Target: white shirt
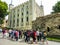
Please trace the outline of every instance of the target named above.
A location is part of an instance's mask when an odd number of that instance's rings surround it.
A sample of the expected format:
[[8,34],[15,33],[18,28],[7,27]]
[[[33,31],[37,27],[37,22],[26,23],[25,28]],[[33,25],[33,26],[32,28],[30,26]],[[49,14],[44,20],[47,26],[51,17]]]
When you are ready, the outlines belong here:
[[39,36],[39,31],[38,32],[37,30],[36,35]]

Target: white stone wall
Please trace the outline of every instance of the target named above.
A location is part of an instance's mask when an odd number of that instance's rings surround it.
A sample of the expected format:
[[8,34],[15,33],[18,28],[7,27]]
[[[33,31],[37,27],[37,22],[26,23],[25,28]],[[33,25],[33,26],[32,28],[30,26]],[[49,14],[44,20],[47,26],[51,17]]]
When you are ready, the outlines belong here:
[[35,8],[36,6],[36,17],[39,17],[44,16],[43,4],[42,7],[40,6],[36,3]]
[[[11,26],[11,28],[22,29],[20,30],[28,29],[32,29],[32,21],[36,19],[36,18],[38,14],[38,18],[40,13],[38,12],[42,11],[40,9],[36,4],[35,0],[30,0],[26,2],[11,9],[11,13],[9,15],[9,25],[12,25]],[[26,20],[27,16],[28,18],[28,23]],[[22,17],[23,19],[23,24],[21,21]],[[20,22],[17,22],[17,18],[19,21]],[[11,20],[11,24],[10,24],[10,20]],[[37,10],[38,13],[36,13]],[[28,10],[28,15],[27,13]],[[22,15],[23,12],[23,17]],[[19,13],[19,17],[18,15]],[[17,25],[18,23],[18,27]],[[14,22],[14,20],[15,20],[15,21]],[[9,27],[10,27],[10,26],[9,26]]]

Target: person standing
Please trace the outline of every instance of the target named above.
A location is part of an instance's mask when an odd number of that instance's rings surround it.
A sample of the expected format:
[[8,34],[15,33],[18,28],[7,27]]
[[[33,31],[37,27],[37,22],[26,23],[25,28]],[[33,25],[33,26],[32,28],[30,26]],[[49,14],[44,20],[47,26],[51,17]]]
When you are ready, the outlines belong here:
[[46,31],[43,31],[42,34],[42,39],[41,40],[42,44],[46,44],[44,43],[45,41],[47,45],[48,43],[46,38],[47,34]]
[[16,36],[15,37],[16,41],[18,41],[19,33],[18,31],[15,32]]
[[9,38],[11,38],[11,34],[12,30],[10,28],[9,30]]
[[37,38],[36,34],[36,31],[34,29],[33,34],[33,42],[36,42],[36,36]]
[[3,39],[5,36],[5,30],[4,28],[2,32],[3,34]]
[[39,36],[40,42],[42,37],[42,32],[39,32]]
[[37,41],[39,41],[39,31],[37,29],[36,33],[37,37]]

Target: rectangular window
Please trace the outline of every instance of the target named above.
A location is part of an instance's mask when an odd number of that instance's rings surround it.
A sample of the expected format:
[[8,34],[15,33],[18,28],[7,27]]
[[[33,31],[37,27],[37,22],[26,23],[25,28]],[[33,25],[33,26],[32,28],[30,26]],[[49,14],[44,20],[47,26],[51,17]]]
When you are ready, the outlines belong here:
[[13,15],[13,19],[15,19],[15,15]]
[[13,20],[13,27],[15,27],[15,20]]
[[26,19],[27,23],[29,19],[28,18],[27,16]]
[[13,15],[13,18],[15,18],[15,15]]
[[19,26],[19,19],[17,19],[17,26]]
[[21,18],[21,22],[23,22],[23,18]]
[[18,16],[19,18],[19,13]]
[[28,6],[27,7],[28,9]]
[[15,16],[15,9],[13,13]]
[[19,8],[17,11],[19,12]]
[[28,11],[25,13],[28,14]]
[[21,10],[22,11],[24,11],[23,7]]
[[27,4],[26,9],[28,10],[29,9]]
[[23,17],[23,13],[22,11],[22,15]]

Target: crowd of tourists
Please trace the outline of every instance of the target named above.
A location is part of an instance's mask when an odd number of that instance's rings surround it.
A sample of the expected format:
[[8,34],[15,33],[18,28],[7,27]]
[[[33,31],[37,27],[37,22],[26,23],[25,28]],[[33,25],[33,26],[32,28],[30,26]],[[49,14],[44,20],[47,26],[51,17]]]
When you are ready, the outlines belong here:
[[46,39],[47,34],[46,31],[42,31],[42,32],[38,30],[24,30],[26,31],[21,30],[9,29],[10,30],[4,29],[2,30],[3,38],[10,38],[8,39],[18,41],[20,39],[24,39],[26,43],[27,42],[33,42],[31,43],[36,42],[36,43],[40,41],[45,41]]

